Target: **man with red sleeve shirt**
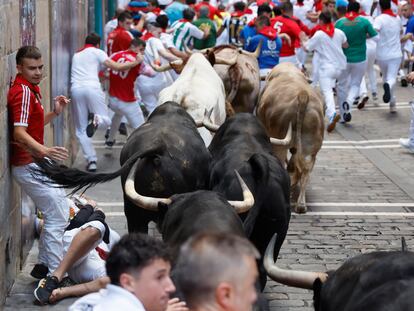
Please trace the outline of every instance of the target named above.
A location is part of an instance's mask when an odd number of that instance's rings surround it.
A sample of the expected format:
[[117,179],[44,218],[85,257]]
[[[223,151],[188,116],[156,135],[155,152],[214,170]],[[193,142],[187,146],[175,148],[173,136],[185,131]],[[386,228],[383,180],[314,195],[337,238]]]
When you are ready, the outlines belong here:
[[125,11],[118,16],[118,25],[108,36],[107,47],[108,55],[110,56],[114,53],[121,51],[127,50],[130,46],[133,36],[128,30],[130,30],[133,23],[132,15],[129,12]]
[[126,71],[117,71],[112,69],[110,72],[109,102],[109,106],[115,113],[112,118],[112,122],[107,140],[105,142],[106,146],[110,148],[112,147],[115,141],[114,137],[121,122],[122,117],[125,116],[130,126],[134,128],[138,128],[145,121],[139,104],[135,96],[134,85],[136,78],[141,74],[152,77],[156,75],[156,72],[149,66],[143,63],[142,60],[146,45],[145,41],[137,38],[132,40],[130,48],[125,51],[121,51],[116,53],[111,56],[112,60],[119,63],[124,63],[133,62],[140,57],[141,61],[141,64]]
[[44,126],[61,113],[69,101],[65,96],[59,96],[55,98],[53,111],[45,114],[44,109],[40,101],[41,99],[39,84],[41,82],[44,66],[40,50],[33,46],[23,46],[17,51],[16,62],[17,74],[13,84],[8,93],[7,101],[9,118],[12,174],[22,189],[34,202],[38,210],[42,211],[44,222],[44,230],[40,236],[38,262],[32,270],[31,275],[36,278],[44,278],[48,272],[53,272],[61,262],[63,255],[63,234],[69,218],[69,207],[63,190],[50,185],[50,180],[45,176],[42,181],[32,176],[31,170],[39,169],[35,162],[35,158],[47,157],[56,161],[66,160],[69,152],[63,147],[56,146],[52,147],[44,147]]
[[279,63],[288,62],[298,65],[298,61],[296,57],[295,50],[295,43],[300,42],[302,46],[307,37],[305,33],[301,30],[297,22],[292,19],[293,13],[293,6],[290,2],[286,2],[281,5],[282,16],[277,16],[271,20],[272,27],[276,29],[279,34],[284,33],[288,35],[291,39],[291,44],[289,45],[287,41],[283,39],[280,55]]

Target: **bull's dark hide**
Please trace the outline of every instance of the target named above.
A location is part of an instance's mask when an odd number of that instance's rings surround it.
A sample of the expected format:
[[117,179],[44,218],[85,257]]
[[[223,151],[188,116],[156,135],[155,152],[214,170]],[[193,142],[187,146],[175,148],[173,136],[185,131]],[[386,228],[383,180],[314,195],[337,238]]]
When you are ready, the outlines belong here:
[[[254,195],[255,204],[249,212],[242,216],[246,234],[258,249],[263,258],[267,245],[274,233],[278,232],[274,256],[276,259],[287,232],[290,218],[290,181],[288,173],[283,167],[278,159],[273,156],[270,141],[264,128],[254,115],[246,113],[240,113],[228,119],[219,129],[215,135],[209,147],[212,157],[210,177],[210,189],[224,194],[228,200],[242,200],[242,193],[238,182],[235,177],[234,170],[238,171]],[[263,288],[266,281],[266,275],[260,264],[261,272],[261,283]]]
[[314,290],[315,310],[320,311],[406,311],[414,309],[414,252],[408,252],[394,251],[392,252],[375,252],[354,257],[346,262],[337,270],[329,275],[328,280],[323,285],[317,280],[314,285]]

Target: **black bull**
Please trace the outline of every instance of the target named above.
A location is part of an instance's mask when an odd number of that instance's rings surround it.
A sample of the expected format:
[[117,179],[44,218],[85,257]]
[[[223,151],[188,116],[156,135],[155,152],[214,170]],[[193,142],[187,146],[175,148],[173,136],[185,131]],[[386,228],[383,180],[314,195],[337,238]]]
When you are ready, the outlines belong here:
[[158,212],[146,210],[136,206],[125,193],[125,183],[129,172],[134,164],[139,160],[134,182],[136,191],[143,195],[167,198],[174,194],[194,191],[200,189],[206,189],[211,156],[206,148],[193,119],[185,110],[175,103],[168,102],[156,108],[145,123],[130,135],[121,152],[120,159],[121,168],[117,171],[112,173],[100,173],[96,174],[51,164],[44,160],[38,162],[42,172],[58,184],[66,188],[74,188],[73,192],[96,184],[105,182],[121,176],[122,187],[124,194],[124,209],[127,220],[129,232],[148,232],[148,222],[153,221],[158,222]]
[[348,260],[336,270],[328,272],[307,272],[281,269],[274,264],[272,255],[273,251],[272,246],[273,238],[265,255],[264,264],[271,278],[280,283],[291,286],[314,289],[314,306],[316,311],[404,311],[413,310],[414,300],[414,253],[406,251],[376,252],[359,255]]
[[[245,232],[247,236],[257,248],[263,258],[266,248],[274,233],[278,233],[274,254],[276,259],[287,232],[290,219],[290,181],[288,173],[283,167],[279,160],[272,155],[272,147],[264,128],[254,115],[246,113],[239,113],[228,119],[217,131],[209,147],[212,157],[210,176],[210,189],[222,193],[228,200],[238,200],[243,197],[233,170],[237,170],[252,192],[255,199],[255,203],[251,210],[243,215]],[[263,288],[266,283],[266,273],[261,270],[261,284]],[[262,263],[258,267],[263,268]]]

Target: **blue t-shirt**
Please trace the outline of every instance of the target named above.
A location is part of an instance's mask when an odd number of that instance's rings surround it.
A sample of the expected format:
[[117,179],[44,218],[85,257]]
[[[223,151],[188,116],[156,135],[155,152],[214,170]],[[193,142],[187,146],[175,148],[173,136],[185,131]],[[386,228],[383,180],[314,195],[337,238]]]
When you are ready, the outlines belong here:
[[246,50],[248,45],[249,45],[251,38],[256,35],[256,30],[254,26],[250,26],[246,25],[242,30],[239,35],[244,41],[243,49],[245,49]]
[[188,6],[181,3],[177,1],[174,1],[173,3],[166,7],[166,8],[164,11],[168,17],[170,25],[171,25],[176,21],[183,18],[183,10],[187,8]]
[[258,58],[259,68],[262,69],[270,69],[279,64],[279,60],[280,50],[282,46],[282,41],[278,36],[275,40],[271,40],[267,37],[261,34],[257,34],[251,38],[249,44],[246,49],[247,51],[254,52],[259,44],[260,40],[263,40],[262,48],[260,54]]
[[408,21],[407,23],[406,30],[406,34],[409,33],[410,33],[414,34],[414,16],[411,16]]

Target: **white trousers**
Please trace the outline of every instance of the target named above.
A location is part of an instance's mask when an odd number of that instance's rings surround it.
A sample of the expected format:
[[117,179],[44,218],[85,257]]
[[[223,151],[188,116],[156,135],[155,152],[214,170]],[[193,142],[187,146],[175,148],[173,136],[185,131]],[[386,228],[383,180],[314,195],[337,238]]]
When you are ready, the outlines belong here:
[[[369,81],[369,90],[371,93],[377,93],[376,71],[375,70],[374,66],[376,58],[376,45],[372,47],[367,44],[367,66],[365,74]],[[365,77],[364,76],[361,83],[360,96],[363,95],[368,94]]]
[[[337,93],[338,99],[338,104],[340,108],[341,118],[344,112],[350,112],[352,104],[355,98],[359,95],[361,83],[364,74],[366,69],[367,61],[356,63],[347,63],[347,66],[345,70],[343,70],[338,79]],[[345,109],[343,102],[347,102],[349,109]]]
[[61,262],[63,255],[63,237],[64,231],[68,224],[69,214],[69,208],[65,193],[63,189],[53,187],[43,181],[50,181],[45,175],[42,180],[38,180],[33,177],[28,169],[33,168],[35,169],[39,167],[34,163],[22,166],[12,166],[12,174],[25,193],[32,199],[39,211],[43,214],[44,226],[39,239],[39,249],[38,262],[48,266],[50,273],[54,272]]
[[336,82],[340,75],[342,71],[332,67],[326,67],[324,68],[320,68],[318,72],[320,89],[324,97],[326,105],[326,109],[325,113],[328,119],[331,119],[335,113],[335,101],[333,91],[333,87],[335,86]]
[[120,124],[123,116],[127,119],[128,123],[131,127],[135,129],[145,122],[143,114],[141,109],[137,101],[135,102],[126,102],[122,101],[115,97],[110,96],[109,101],[109,108],[114,111],[114,117],[113,115],[108,140],[110,141],[114,141],[115,136]]
[[166,87],[173,83],[173,80],[171,76],[168,72],[163,73],[159,73],[154,77],[149,77],[142,75],[139,76],[136,81],[138,89],[144,104],[150,115],[154,109],[158,106],[158,101],[159,93]]
[[301,47],[302,48],[296,48],[295,51],[299,65],[303,66],[304,64],[305,66],[307,56],[307,52]]
[[397,76],[400,66],[401,62],[401,58],[400,57],[387,60],[377,60],[377,62],[379,66],[382,73],[383,83],[388,83],[390,87],[391,93],[391,99],[390,103],[396,103],[396,99],[393,92],[396,82]]
[[109,128],[111,121],[108,115],[108,108],[105,104],[105,94],[100,88],[80,87],[71,88],[71,95],[72,101],[71,105],[72,111],[72,116],[75,124],[76,136],[81,146],[85,158],[88,162],[97,160],[96,152],[92,144],[92,139],[87,136],[86,132],[86,128],[88,124],[88,113],[94,113],[97,118],[99,128],[104,129]]

